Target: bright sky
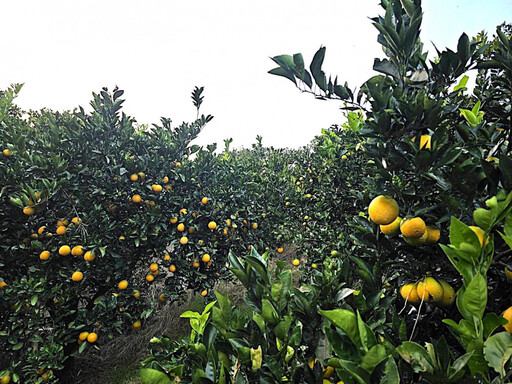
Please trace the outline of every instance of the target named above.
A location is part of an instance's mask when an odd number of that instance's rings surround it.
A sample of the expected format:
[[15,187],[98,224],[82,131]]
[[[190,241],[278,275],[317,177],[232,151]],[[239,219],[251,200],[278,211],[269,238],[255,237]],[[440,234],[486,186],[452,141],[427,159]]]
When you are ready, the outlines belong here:
[[[355,88],[372,75],[373,58],[383,55],[376,41],[377,32],[368,18],[383,13],[376,0],[354,1],[326,0],[264,0],[254,1],[230,0],[98,0],[80,1],[58,0],[18,0],[0,2],[0,88],[19,82],[26,84],[16,102],[24,109],[50,108],[56,110],[72,109],[80,105],[89,110],[90,95],[105,86],[112,90],[116,84],[125,91],[124,112],[145,124],[158,123],[161,116],[170,117],[175,125],[195,119],[195,110],[189,96],[195,85],[205,87],[202,113],[216,116],[197,140],[198,145],[216,142],[222,147],[224,138],[233,138],[235,147],[250,146],[257,134],[263,136],[263,144],[278,147],[296,147],[307,144],[321,129],[343,121],[338,101],[317,101],[311,95],[301,94],[290,81],[266,73],[276,65],[268,57],[283,54],[303,53],[307,65],[320,45],[327,47],[324,69]],[[497,25],[504,21],[512,22],[512,0],[423,0],[424,14],[422,37],[425,44],[433,40],[440,49],[446,46],[455,49],[458,38],[463,31],[471,37],[484,28],[491,36]]]

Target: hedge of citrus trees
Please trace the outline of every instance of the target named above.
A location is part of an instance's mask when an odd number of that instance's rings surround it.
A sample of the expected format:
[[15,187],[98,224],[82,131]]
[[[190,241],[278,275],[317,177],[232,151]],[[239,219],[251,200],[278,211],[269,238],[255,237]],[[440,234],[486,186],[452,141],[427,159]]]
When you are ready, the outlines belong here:
[[[273,277],[269,270],[270,253],[230,256],[230,269],[247,290],[246,300],[253,314],[240,314],[222,294],[201,313],[185,313],[193,328],[190,340],[172,341],[161,337],[154,340],[141,377],[148,383],[161,382],[177,377],[183,382],[199,383],[248,382],[281,383],[409,383],[508,382],[510,374],[512,303],[509,298],[512,233],[512,143],[511,139],[512,51],[510,26],[499,26],[492,40],[483,33],[471,40],[463,33],[455,50],[438,51],[435,60],[429,62],[419,37],[422,15],[420,0],[382,1],[383,15],[372,19],[387,58],[375,60],[374,68],[379,74],[364,83],[357,94],[321,70],[326,48],[317,51],[307,71],[301,54],[277,56],[273,58],[278,67],[269,72],[293,81],[301,91],[314,94],[318,98],[342,100],[348,113],[347,129],[325,131],[313,144],[314,152],[303,151],[290,175],[296,187],[284,204],[291,209],[287,221],[306,229],[291,239],[317,268],[300,267],[308,277],[300,287],[292,287],[289,270],[279,263]],[[476,84],[472,93],[466,88],[470,71],[476,72]],[[352,152],[348,127],[357,127]],[[308,186],[310,179],[322,187]],[[304,216],[320,218],[310,223]]]
[[[228,139],[222,152],[213,144],[203,148],[192,143],[212,117],[200,114],[203,88],[196,88],[192,95],[198,119],[175,127],[167,117],[152,127],[141,126],[121,112],[123,91],[93,93],[92,112],[21,111],[13,102],[22,87],[14,86],[0,93],[1,148],[0,165],[0,325],[0,375],[2,382],[70,382],[74,356],[99,347],[118,333],[137,332],[161,305],[180,299],[191,289],[210,299],[218,279],[233,279],[243,286],[250,313],[236,310],[228,298],[215,291],[215,300],[201,313],[187,313],[193,332],[186,342],[155,338],[141,375],[146,383],[164,383],[177,378],[186,383],[258,382],[335,383],[492,382],[505,382],[509,374],[512,337],[509,333],[511,260],[512,230],[512,142],[511,138],[512,50],[510,27],[501,26],[492,40],[483,33],[471,40],[463,33],[455,50],[438,51],[435,61],[428,61],[419,36],[422,14],[419,0],[382,1],[384,15],[372,19],[387,58],[374,60],[376,75],[363,84],[357,93],[322,71],[325,47],[316,53],[307,71],[301,54],[276,56],[273,74],[283,76],[319,98],[343,100],[347,122],[322,131],[309,146],[296,150],[265,148],[260,137],[251,149],[232,150]],[[466,88],[469,70],[477,73],[473,93]],[[293,256],[287,262],[268,263],[285,251]],[[294,287],[290,266],[303,277]]]

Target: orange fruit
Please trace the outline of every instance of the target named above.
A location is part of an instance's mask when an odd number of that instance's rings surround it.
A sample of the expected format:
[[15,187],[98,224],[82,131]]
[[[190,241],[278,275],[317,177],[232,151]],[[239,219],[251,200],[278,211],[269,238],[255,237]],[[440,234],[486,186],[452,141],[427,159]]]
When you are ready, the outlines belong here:
[[160,300],[158,301],[165,302],[166,300],[166,298],[164,294],[162,294],[164,293],[160,294],[158,298]]
[[440,236],[440,229],[434,226],[429,225],[429,226],[426,227],[427,235],[426,243],[435,243],[439,240]]
[[186,215],[187,213],[187,209],[183,208],[181,210],[180,208],[179,214],[182,215]]
[[77,224],[81,223],[82,221],[80,218],[76,217],[75,216],[72,220],[72,223]]
[[58,252],[59,252],[60,255],[65,256],[69,255],[71,253],[71,249],[68,245],[64,245],[60,247]]
[[284,252],[284,248],[283,247],[279,247],[277,250],[277,252],[281,254],[282,253]]
[[39,257],[40,257],[41,260],[48,260],[50,257],[50,252],[48,251],[44,251],[42,252],[41,252]]
[[411,238],[421,238],[425,234],[426,228],[425,222],[419,217],[413,217],[415,218],[401,220],[400,228],[401,232],[404,237]]
[[154,276],[151,274],[147,274],[146,277],[146,281],[151,282],[154,280]]
[[181,224],[178,224],[177,229],[178,231],[183,232],[185,229],[185,225],[183,223],[179,223]]
[[67,227],[65,226],[59,226],[56,231],[56,234],[59,235],[64,235],[66,233],[67,229]]
[[4,149],[2,152],[4,156],[8,157],[11,156],[12,153],[11,152],[9,149]]
[[169,254],[165,254],[163,258],[163,260],[168,261],[171,259],[171,258]]
[[133,181],[137,181],[138,179],[138,175],[136,174],[131,174],[130,176],[130,180]]
[[42,235],[46,229],[46,227],[44,226],[42,226],[38,229],[37,233],[40,235]]
[[169,181],[169,177],[165,176],[162,181],[164,182],[162,183],[168,183]]
[[72,248],[71,253],[74,256],[82,256],[84,253],[83,247],[80,245],[79,245]]
[[158,265],[156,263],[152,263],[149,268],[151,272],[155,272],[158,271]]
[[83,273],[79,271],[75,271],[72,276],[72,280],[76,282],[78,282],[82,280],[83,278]]
[[127,289],[128,285],[128,281],[127,280],[123,280],[118,283],[118,287],[120,290],[124,290]]
[[400,293],[403,299],[413,304],[417,304],[420,303],[421,299],[418,294],[417,291],[416,284],[412,283],[408,283],[403,285],[400,289]]
[[132,201],[135,203],[140,203],[142,200],[141,196],[137,194],[132,197]]
[[140,296],[140,291],[136,290],[134,290],[133,293],[134,298],[138,299]]
[[203,205],[206,205],[208,203],[208,199],[207,197],[203,197],[201,201]]
[[188,243],[188,238],[184,236],[180,238],[180,244],[185,245]]
[[201,296],[205,297],[207,295],[208,291],[206,289],[201,292]]
[[132,331],[136,331],[140,330],[141,326],[141,322],[137,320],[137,321],[133,322],[131,327]]
[[169,220],[171,224],[175,224],[178,220],[178,218],[176,217],[171,217],[173,218],[169,218],[171,219]]
[[176,270],[176,266],[174,265],[172,265],[169,267],[169,271],[174,273]]
[[255,230],[258,228],[258,223],[252,223],[251,226],[252,229]]
[[209,262],[211,259],[210,255],[208,254],[204,254],[202,257],[202,261],[205,263]]
[[299,266],[300,262],[298,259],[294,259],[292,262],[292,265],[297,266]]
[[79,340],[84,341],[86,340],[89,334],[89,332],[81,332],[79,335]]
[[503,314],[502,316],[506,319],[508,320],[508,322],[504,327],[507,332],[512,333],[512,307],[509,307]]
[[397,217],[399,213],[399,208],[397,202],[393,198],[388,196],[380,195],[373,199],[369,206],[368,210],[370,218],[375,224],[382,225],[387,225],[393,222]]
[[93,343],[97,341],[98,337],[99,336],[95,333],[93,332],[88,335],[87,340],[89,343]]
[[193,263],[193,267],[195,268],[199,268],[200,267],[200,263],[198,261],[194,261]]
[[420,299],[423,298],[424,301],[429,302],[433,301],[434,302],[442,302],[444,295],[444,291],[443,287],[437,280],[432,277],[428,277],[421,281],[417,285],[417,292]]
[[1,281],[0,284],[0,288],[1,290],[5,289],[5,288],[7,285],[8,284],[4,281]]
[[142,180],[143,180],[147,177],[146,176],[144,172],[139,172],[138,175],[141,179]]
[[162,186],[157,184],[153,184],[151,187],[154,192],[161,192],[163,188]]
[[214,221],[211,221],[210,223],[209,221],[208,228],[212,230],[216,229],[217,225]]
[[4,375],[0,380],[0,384],[9,384],[11,380],[11,379],[10,375],[6,374],[8,375]]
[[35,209],[31,207],[28,207],[28,206],[23,209],[23,213],[28,216],[34,215],[35,211]]
[[391,223],[387,225],[380,225],[380,229],[382,233],[386,235],[391,237],[396,235],[400,233],[400,227],[401,219],[398,215],[397,218]]
[[440,301],[441,304],[445,306],[449,306],[455,301],[455,297],[456,295],[454,290],[452,286],[445,281],[443,280],[438,280],[441,285],[443,288],[443,296],[441,300]]
[[87,251],[84,256],[84,260],[90,262],[92,262],[95,258],[95,253],[90,251]]

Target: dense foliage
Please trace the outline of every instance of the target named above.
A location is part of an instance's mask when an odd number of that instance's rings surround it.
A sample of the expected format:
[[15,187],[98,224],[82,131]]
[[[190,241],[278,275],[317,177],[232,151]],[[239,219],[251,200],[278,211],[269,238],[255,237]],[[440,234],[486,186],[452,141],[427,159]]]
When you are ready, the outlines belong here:
[[[496,37],[461,35],[456,51],[446,49],[430,62],[419,37],[422,13],[419,0],[383,0],[383,15],[372,19],[387,58],[374,60],[376,75],[365,82],[357,92],[325,75],[322,64],[326,49],[320,48],[307,71],[301,54],[276,56],[272,74],[283,76],[316,97],[343,100],[346,123],[323,130],[308,146],[297,150],[265,148],[259,136],[251,149],[232,150],[228,139],[222,151],[214,144],[202,148],[192,143],[212,117],[199,114],[204,90],[197,87],[191,95],[198,114],[194,122],[173,126],[168,118],[149,128],[122,113],[122,90],[93,93],[92,112],[21,111],[13,102],[21,87],[16,85],[0,93],[0,250],[0,376],[4,382],[70,382],[74,356],[100,346],[120,333],[137,332],[165,302],[182,300],[190,289],[213,300],[202,312],[185,312],[193,330],[188,340],[154,339],[141,374],[146,383],[165,383],[178,378],[185,383],[378,383],[506,382],[511,372],[512,330],[509,298],[512,234],[512,48],[510,26],[498,27]],[[245,291],[245,307],[233,307],[229,297],[213,290],[221,279],[230,279]],[[379,214],[394,213],[395,229],[382,228],[367,205]],[[467,86],[469,70],[476,72],[476,85],[470,93]],[[414,298],[404,287],[423,294]],[[396,202],[385,207],[374,201]]]

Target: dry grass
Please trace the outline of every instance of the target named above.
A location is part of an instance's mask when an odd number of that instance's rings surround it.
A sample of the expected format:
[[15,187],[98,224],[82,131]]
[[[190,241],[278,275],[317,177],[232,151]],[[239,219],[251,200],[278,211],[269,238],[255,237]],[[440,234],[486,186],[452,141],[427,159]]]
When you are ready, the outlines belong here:
[[[104,344],[100,344],[101,350],[77,357],[75,363],[74,384],[137,384],[141,382],[137,377],[133,377],[142,360],[147,357],[147,348],[151,338],[164,335],[172,339],[178,339],[188,334],[190,330],[188,319],[180,319],[180,314],[187,310],[197,310],[200,305],[198,298],[190,295],[188,300],[184,305],[173,304],[167,305],[159,310],[159,316],[154,316],[152,320],[144,325],[139,332],[129,332],[124,335],[120,335]],[[119,381],[124,375],[128,381],[123,380]]]

